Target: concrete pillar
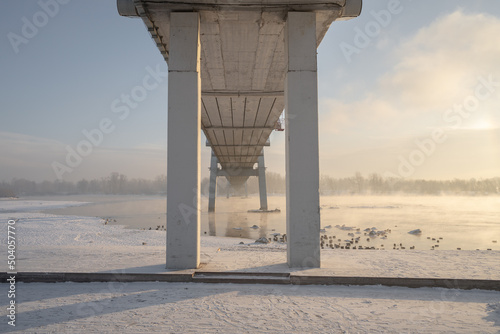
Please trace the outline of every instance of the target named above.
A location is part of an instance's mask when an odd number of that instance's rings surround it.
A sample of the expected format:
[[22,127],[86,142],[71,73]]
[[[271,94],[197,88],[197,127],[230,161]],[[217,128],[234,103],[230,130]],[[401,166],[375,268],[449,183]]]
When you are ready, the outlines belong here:
[[210,212],[212,213],[208,213],[209,234],[209,236],[216,236],[216,217],[214,212]]
[[258,157],[258,176],[259,182],[260,204],[260,210],[268,210],[267,195],[266,179],[265,172],[265,165],[264,156],[262,153],[262,155]]
[[170,50],[168,66],[168,140],[167,171],[167,269],[185,269],[198,268],[200,261],[200,153],[201,99],[199,22],[198,13],[171,13],[170,20]]
[[285,50],[288,67],[285,81],[286,123],[286,189],[287,251],[288,266],[293,267],[320,267],[320,226],[318,125],[317,67],[316,52],[317,48],[316,33],[316,14],[309,12],[289,12],[286,25],[285,42]]
[[212,151],[210,170],[209,194],[209,198],[208,211],[211,212],[215,212],[216,190],[217,192],[217,178],[218,164],[218,160],[214,153]]

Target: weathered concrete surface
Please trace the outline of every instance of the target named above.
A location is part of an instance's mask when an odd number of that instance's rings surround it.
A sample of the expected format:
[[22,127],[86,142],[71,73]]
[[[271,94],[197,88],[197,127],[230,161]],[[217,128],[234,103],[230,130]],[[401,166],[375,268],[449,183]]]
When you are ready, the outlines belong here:
[[200,135],[201,91],[200,68],[199,13],[171,13],[170,41],[171,49],[168,77],[168,136],[167,177],[167,268],[177,269],[198,268],[200,261]]
[[288,65],[286,77],[285,97],[286,103],[285,127],[286,135],[286,217],[288,252],[288,263],[290,267],[320,267],[320,217],[319,194],[319,155],[318,132],[318,103],[317,80],[316,35],[316,20],[315,13],[305,13],[293,12],[288,15],[285,37],[286,55]]

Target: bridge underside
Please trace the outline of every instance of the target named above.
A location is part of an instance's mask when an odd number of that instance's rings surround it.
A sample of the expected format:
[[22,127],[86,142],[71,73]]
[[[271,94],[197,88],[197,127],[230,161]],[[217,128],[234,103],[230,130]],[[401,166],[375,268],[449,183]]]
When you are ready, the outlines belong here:
[[357,17],[361,9],[361,0],[286,1],[282,0],[237,1],[223,0],[192,0],[188,2],[159,0],[118,0],[118,9],[122,16],[140,16],[169,66],[169,92],[167,222],[167,267],[174,268],[198,267],[199,260],[199,128],[203,131],[228,180],[235,185],[242,185],[249,176],[243,172],[252,169],[262,154],[269,137],[286,105],[287,169],[287,226],[289,265],[294,266],[319,266],[319,224],[317,108],[317,86],[316,49],[333,21]]

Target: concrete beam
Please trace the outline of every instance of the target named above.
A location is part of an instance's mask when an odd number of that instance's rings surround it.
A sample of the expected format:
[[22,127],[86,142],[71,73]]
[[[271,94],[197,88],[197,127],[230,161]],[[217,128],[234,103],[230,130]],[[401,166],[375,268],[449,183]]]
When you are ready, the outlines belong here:
[[168,82],[168,130],[167,185],[167,268],[172,269],[187,269],[198,268],[200,261],[200,138],[201,116],[201,101],[199,13],[172,13],[170,25],[170,51]]
[[202,91],[202,96],[226,97],[280,97],[284,96],[284,91],[225,91],[227,90],[221,91],[215,90],[213,91]]
[[133,0],[117,0],[117,7],[118,13],[122,16],[127,16],[132,17],[139,16],[138,12],[136,8]]
[[243,177],[258,176],[258,170],[250,168],[239,168],[235,169],[224,169],[220,170],[217,172],[217,176],[228,177]]
[[345,5],[346,1],[361,1],[359,0],[313,0],[301,1],[279,0],[272,0],[260,1],[248,0],[242,1],[226,0],[222,1],[218,0],[191,0],[188,2],[165,0],[118,0],[118,6],[120,15],[125,16],[137,16],[133,11],[132,5],[139,6],[146,6],[155,10],[172,11],[170,12],[183,11],[234,11],[282,11],[286,9],[296,11],[306,11],[335,10],[342,9]]
[[362,6],[362,0],[347,0],[343,8],[342,14],[340,19],[337,20],[349,20],[353,18],[357,17],[361,14]]
[[223,155],[222,158],[248,158],[255,157],[261,154],[248,154],[246,155]]
[[320,267],[320,217],[319,194],[319,159],[318,136],[318,109],[316,39],[316,14],[309,12],[289,12],[285,32],[285,48],[287,64],[287,72],[285,82],[285,92],[286,112],[285,116],[286,146],[286,195],[287,245],[288,266],[293,267]]
[[269,141],[262,145],[208,145],[206,146],[215,147],[226,147],[230,148],[243,147],[251,147],[266,146],[270,146],[270,145]]
[[268,138],[264,145],[245,144],[235,145],[217,144],[211,145],[209,141],[207,140],[205,144],[207,148],[208,147],[253,147],[266,146],[270,146],[270,139]]
[[[274,126],[270,127],[243,127],[223,126],[210,126],[203,129],[208,130],[274,130]],[[257,146],[259,145],[255,145],[253,146]]]

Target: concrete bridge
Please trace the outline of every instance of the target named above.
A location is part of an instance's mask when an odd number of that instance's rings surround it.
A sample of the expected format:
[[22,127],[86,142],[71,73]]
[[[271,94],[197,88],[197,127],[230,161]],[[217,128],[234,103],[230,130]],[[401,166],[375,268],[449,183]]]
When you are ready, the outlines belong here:
[[264,149],[279,118],[285,108],[287,211],[287,258],[290,267],[320,267],[320,232],[317,71],[316,50],[333,21],[355,18],[361,13],[362,0],[117,0],[120,16],[141,17],[167,64],[169,70],[168,85],[167,240],[167,268],[176,269],[198,268],[200,261],[200,128],[212,149],[209,211],[215,210],[215,189],[217,176],[225,176],[233,187],[241,187],[250,176],[258,176],[261,193],[261,209],[267,209],[265,182]]

